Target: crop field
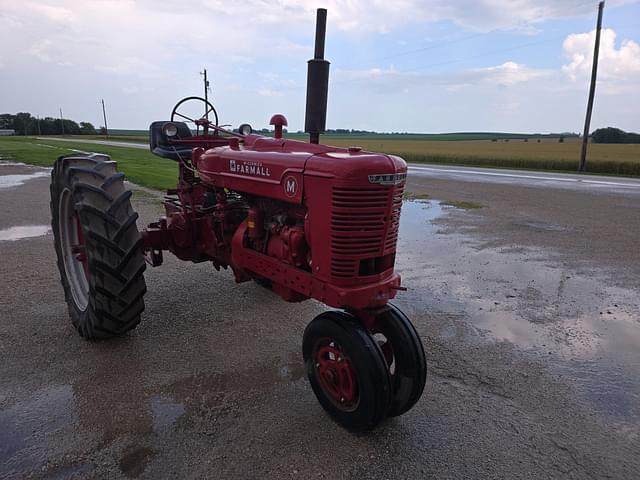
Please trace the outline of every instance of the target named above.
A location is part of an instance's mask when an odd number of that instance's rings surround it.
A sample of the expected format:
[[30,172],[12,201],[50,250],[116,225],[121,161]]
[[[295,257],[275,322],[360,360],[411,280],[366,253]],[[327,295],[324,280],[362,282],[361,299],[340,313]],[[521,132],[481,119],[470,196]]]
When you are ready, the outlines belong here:
[[[466,133],[462,134],[406,135],[402,134],[376,135],[324,135],[321,140],[329,145],[344,146],[358,146],[371,151],[377,151],[399,155],[410,162],[542,170],[573,171],[577,169],[581,146],[580,138],[567,137],[564,142],[559,142],[557,137],[532,135],[500,134],[500,139],[494,141],[477,139],[492,135],[495,139],[497,134]],[[590,144],[588,154],[588,169],[590,173],[636,176],[640,176],[640,144]],[[145,143],[149,140],[146,135],[119,135],[112,138],[121,141]],[[290,138],[306,140],[306,135],[288,134]]]
[[[539,143],[535,141],[512,140],[508,141],[433,141],[344,139],[332,138],[329,143],[341,146],[360,146],[367,150],[380,151],[399,155],[409,162],[495,167],[516,168],[542,170],[573,171],[577,169],[582,144],[576,140],[560,143],[556,140],[544,140]],[[587,170],[591,173],[640,176],[640,144],[589,144]]]

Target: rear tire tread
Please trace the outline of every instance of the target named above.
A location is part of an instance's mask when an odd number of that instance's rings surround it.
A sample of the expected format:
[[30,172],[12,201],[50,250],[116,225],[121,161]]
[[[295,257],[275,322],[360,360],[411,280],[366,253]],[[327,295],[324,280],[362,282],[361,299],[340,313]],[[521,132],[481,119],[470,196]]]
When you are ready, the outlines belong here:
[[[72,322],[82,336],[91,339],[98,339],[119,336],[137,327],[144,308],[143,296],[146,292],[144,273],[146,266],[142,250],[142,238],[136,227],[137,213],[133,211],[130,201],[132,193],[124,187],[124,174],[116,171],[116,162],[112,161],[105,155],[74,155],[59,157],[52,171],[51,196],[52,226],[61,279]],[[66,189],[70,190],[78,213],[85,239],[89,270],[89,302],[85,311],[80,311],[74,302],[66,276],[60,237],[58,204],[60,195]]]

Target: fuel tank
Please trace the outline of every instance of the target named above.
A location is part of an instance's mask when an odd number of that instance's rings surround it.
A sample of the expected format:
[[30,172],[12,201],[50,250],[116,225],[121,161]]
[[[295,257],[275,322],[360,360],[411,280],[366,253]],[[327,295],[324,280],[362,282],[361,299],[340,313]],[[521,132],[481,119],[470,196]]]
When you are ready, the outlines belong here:
[[316,153],[318,147],[303,142],[250,135],[245,138],[244,146],[237,143],[208,150],[193,159],[203,183],[220,188],[224,188],[253,195],[271,198],[294,204],[302,204],[303,194],[303,174],[307,160]]

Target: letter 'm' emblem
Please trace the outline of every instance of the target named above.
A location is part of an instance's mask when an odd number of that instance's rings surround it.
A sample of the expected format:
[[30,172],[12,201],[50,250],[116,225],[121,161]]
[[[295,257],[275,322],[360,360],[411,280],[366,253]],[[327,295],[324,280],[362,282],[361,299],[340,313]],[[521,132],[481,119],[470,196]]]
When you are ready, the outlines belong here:
[[289,197],[293,197],[297,194],[298,190],[298,184],[296,178],[293,176],[287,176],[284,182],[284,191],[286,196]]

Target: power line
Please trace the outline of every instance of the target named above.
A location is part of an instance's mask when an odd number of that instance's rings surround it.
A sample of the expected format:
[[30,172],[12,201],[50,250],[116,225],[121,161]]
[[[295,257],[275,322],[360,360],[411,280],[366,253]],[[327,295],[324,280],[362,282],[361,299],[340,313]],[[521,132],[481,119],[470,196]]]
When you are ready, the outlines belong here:
[[338,64],[334,67],[345,69],[356,65],[360,65],[367,62],[374,62],[392,59],[439,48],[444,46],[462,42],[471,39],[479,37],[491,32],[479,33],[445,42],[441,42],[420,48],[382,57],[365,59],[355,64],[343,65]]
[[[442,47],[462,42],[483,36],[498,32],[508,32],[510,29],[534,26],[538,22],[528,22],[522,25],[516,25],[512,27],[501,27],[490,30],[486,32],[479,32],[468,36],[434,44],[411,50],[401,51],[393,54],[380,57],[373,57],[354,63],[346,65],[337,64],[333,66],[336,68],[347,69],[368,62],[377,62],[390,59],[395,59],[401,57],[436,49]],[[580,9],[584,7],[597,5],[597,2],[591,1],[576,3],[573,8]],[[576,16],[590,14],[590,9],[588,13],[585,8],[585,12],[574,15]],[[559,35],[564,36],[565,34]]]
[[[490,56],[498,54],[521,49],[552,42],[557,40],[557,39],[565,37],[565,34],[561,34],[542,40],[519,45],[471,56],[424,65],[420,69],[411,71],[410,73],[424,73],[424,70],[435,67],[453,64]],[[342,80],[344,81],[332,82],[333,85],[346,83],[352,80]]]

